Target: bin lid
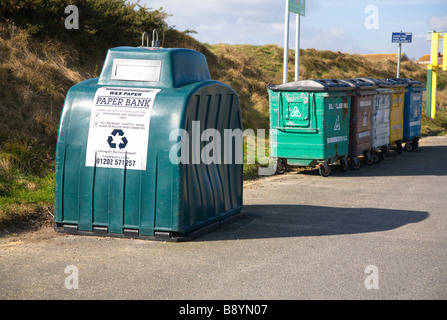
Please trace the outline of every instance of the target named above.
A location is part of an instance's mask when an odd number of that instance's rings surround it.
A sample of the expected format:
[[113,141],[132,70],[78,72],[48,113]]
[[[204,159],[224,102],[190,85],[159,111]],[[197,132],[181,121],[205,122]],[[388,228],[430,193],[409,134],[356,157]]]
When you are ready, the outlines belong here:
[[407,83],[400,78],[385,78],[387,79],[382,79],[383,81],[388,82],[390,83],[392,87],[407,87],[408,85]]
[[353,79],[349,79],[345,80],[355,85],[357,89],[362,90],[371,90],[376,89],[378,88],[378,84],[371,81],[369,81],[365,78],[351,78]]
[[189,84],[211,80],[206,58],[203,54],[193,50],[180,48],[162,48],[132,47],[118,47],[109,49],[106,57],[101,74],[98,80],[98,85],[131,86],[140,87],[163,88],[178,88]]
[[387,81],[384,81],[384,79],[379,79],[367,77],[358,78],[358,79],[362,79],[368,82],[370,82],[381,88],[392,88],[394,85],[391,83]]
[[345,81],[336,79],[314,79],[312,80],[301,80],[278,85],[274,86],[268,86],[269,89],[273,91],[307,91],[305,92],[314,91],[318,92],[329,91],[350,91],[355,90],[355,86]]
[[408,86],[413,87],[423,87],[424,85],[423,83],[417,80],[409,78],[401,78],[403,79],[399,79],[407,83]]

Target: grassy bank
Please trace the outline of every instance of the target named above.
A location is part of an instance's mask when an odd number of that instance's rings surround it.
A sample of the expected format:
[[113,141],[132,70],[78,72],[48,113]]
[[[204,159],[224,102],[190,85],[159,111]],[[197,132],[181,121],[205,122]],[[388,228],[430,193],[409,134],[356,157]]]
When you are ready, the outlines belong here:
[[[130,5],[120,0],[102,0],[98,11],[98,0],[71,1],[80,6],[84,13],[89,12],[78,32],[60,27],[63,10],[69,1],[55,0],[50,2],[36,1],[33,8],[28,0],[6,2],[0,11],[0,230],[24,221],[51,213],[54,199],[54,157],[59,120],[65,96],[70,87],[86,79],[98,76],[108,48],[124,45],[140,46],[142,32],[159,29],[162,46],[190,48],[201,52],[206,56],[213,79],[226,83],[237,91],[240,98],[244,129],[269,129],[267,85],[282,83],[282,69],[283,49],[275,45],[253,46],[248,45],[204,44],[168,26],[165,22],[167,14],[161,10],[151,10]],[[337,52],[301,49],[300,79],[333,78],[343,79],[366,76],[376,78],[395,77],[396,61],[371,61],[360,56]],[[447,72],[440,72],[438,82],[437,119],[423,118],[422,135],[447,134]],[[426,82],[426,67],[411,61],[402,63],[401,76]],[[257,178],[257,164],[245,164],[244,169],[244,179]],[[290,51],[289,80],[293,80],[294,52]],[[27,15],[30,10],[39,14]]]

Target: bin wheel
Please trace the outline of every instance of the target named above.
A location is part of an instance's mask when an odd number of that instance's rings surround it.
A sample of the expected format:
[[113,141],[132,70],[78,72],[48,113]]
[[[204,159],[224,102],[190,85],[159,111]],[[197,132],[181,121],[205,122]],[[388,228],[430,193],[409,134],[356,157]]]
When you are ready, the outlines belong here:
[[386,152],[384,154],[385,157],[389,157],[390,155],[390,147],[388,146],[386,146],[382,148],[382,152]]
[[376,152],[374,152],[373,157],[373,163],[378,164],[376,163],[380,163],[381,159],[378,153]]
[[380,152],[380,155],[379,156],[381,161],[384,161],[386,158],[386,148],[382,148]]
[[325,162],[321,164],[320,163],[319,172],[322,177],[328,177],[331,173],[331,167]]
[[281,159],[277,159],[276,162],[276,173],[279,174],[284,174],[287,168],[287,166],[283,160]]
[[410,152],[414,151],[415,148],[414,147],[413,142],[408,141],[408,142],[405,143],[405,151]]
[[373,157],[371,153],[370,152],[366,152],[365,154],[364,152],[364,160],[365,164],[369,165],[373,164]]
[[418,147],[419,145],[419,138],[415,138],[413,141],[413,147],[415,151]]
[[403,150],[402,144],[401,141],[397,141],[396,144],[396,146],[398,154],[401,154]]
[[340,162],[342,172],[343,171],[347,171],[348,169],[348,158],[346,157],[342,157],[341,159],[340,157]]
[[358,157],[352,157],[351,160],[350,164],[352,169],[354,170],[358,170],[359,169],[361,165],[360,161]]

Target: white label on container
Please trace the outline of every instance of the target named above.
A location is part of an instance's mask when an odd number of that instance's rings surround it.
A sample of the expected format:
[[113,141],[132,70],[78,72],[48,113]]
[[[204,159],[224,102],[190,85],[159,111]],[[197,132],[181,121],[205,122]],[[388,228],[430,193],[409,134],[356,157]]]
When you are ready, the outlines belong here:
[[334,143],[348,141],[348,137],[346,136],[336,136],[338,137],[333,137],[327,138],[327,143]]
[[138,170],[146,170],[147,154],[149,134],[150,116],[156,95],[161,90],[153,89],[111,88],[99,88],[96,92],[91,113],[86,155],[86,166],[92,167],[115,168]]
[[360,132],[358,135],[359,138],[369,137],[370,135],[370,131],[363,131],[365,132]]
[[161,70],[161,66],[162,62],[159,60],[149,60],[127,59],[113,59],[113,65],[112,70],[111,79],[117,80],[136,81],[144,81],[157,82],[160,80]]

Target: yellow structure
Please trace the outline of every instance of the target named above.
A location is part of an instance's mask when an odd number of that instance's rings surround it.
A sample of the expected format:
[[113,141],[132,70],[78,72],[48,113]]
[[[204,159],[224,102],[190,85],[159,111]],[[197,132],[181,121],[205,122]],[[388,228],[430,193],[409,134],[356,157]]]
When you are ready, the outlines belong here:
[[428,66],[427,81],[427,95],[426,110],[426,114],[432,118],[435,118],[436,112],[436,103],[437,81],[437,76],[438,68],[442,68],[444,71],[447,70],[447,59],[443,59],[443,64],[439,65],[438,59],[439,49],[439,41],[444,38],[443,45],[443,54],[445,55],[447,52],[447,42],[444,36],[437,32],[433,31],[432,33],[431,60]]

